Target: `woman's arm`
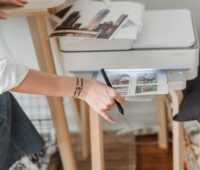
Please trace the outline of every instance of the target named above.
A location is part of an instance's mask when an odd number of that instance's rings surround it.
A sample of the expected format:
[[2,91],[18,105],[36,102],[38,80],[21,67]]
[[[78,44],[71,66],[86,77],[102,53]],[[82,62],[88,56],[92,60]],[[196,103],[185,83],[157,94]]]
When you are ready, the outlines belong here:
[[[59,76],[54,75],[33,70],[30,70],[26,75],[23,81],[16,87],[11,89],[11,91],[25,93],[33,94],[37,94],[51,96],[62,96],[73,97],[76,86],[76,78],[71,77]],[[98,113],[107,120],[112,123],[114,123],[114,119],[106,112],[115,104],[115,100],[121,103],[124,99],[118,92],[102,83],[97,81],[89,80],[84,80],[83,84],[83,88],[78,98],[85,101]],[[27,2],[24,0],[0,0],[0,4],[11,4],[19,6],[23,6]],[[8,75],[4,77],[5,79],[4,83],[10,84],[11,78],[15,80],[16,76],[14,79],[13,75],[8,74]],[[0,10],[0,19],[6,19],[5,14]],[[6,67],[0,70],[5,74],[5,68],[13,69],[13,68]],[[8,73],[11,72],[7,69]],[[5,62],[1,64],[4,65]],[[19,70],[19,68],[14,69]],[[23,72],[26,73],[28,72]]]
[[[21,84],[11,90],[11,91],[24,93],[35,94],[51,96],[62,96],[73,97],[76,86],[76,79],[75,77],[71,77],[59,76],[54,75],[33,70],[30,70],[26,77],[25,78],[21,83]],[[102,83],[97,81],[89,80],[84,79],[83,84],[83,88],[80,94],[79,98],[85,101],[98,113],[107,120],[112,123],[114,123],[114,119],[106,112],[111,109],[111,107],[115,104],[115,100],[121,103],[125,100],[124,99],[121,95],[112,88],[109,87]]]
[[30,70],[25,78],[21,83],[21,84],[14,88],[12,91],[24,93],[35,94],[51,96],[65,96],[72,97],[75,89],[76,83],[76,79],[72,77],[56,76],[52,74],[45,73],[33,70]]

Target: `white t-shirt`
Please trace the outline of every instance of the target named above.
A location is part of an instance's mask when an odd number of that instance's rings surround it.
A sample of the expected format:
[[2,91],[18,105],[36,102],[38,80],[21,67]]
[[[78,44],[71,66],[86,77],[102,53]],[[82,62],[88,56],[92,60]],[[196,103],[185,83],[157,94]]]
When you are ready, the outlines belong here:
[[0,33],[0,94],[13,88],[16,87],[23,81],[27,74],[29,70],[29,68],[22,64],[16,62],[11,55],[6,45],[3,40],[3,38]]

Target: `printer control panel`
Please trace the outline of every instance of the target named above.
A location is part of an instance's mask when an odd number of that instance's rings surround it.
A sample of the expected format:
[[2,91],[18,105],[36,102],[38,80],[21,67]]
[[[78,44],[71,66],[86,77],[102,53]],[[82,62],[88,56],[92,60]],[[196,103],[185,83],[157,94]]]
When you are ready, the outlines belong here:
[[180,90],[184,90],[186,87],[186,80],[187,82],[185,71],[170,70],[168,71],[167,72],[168,85],[169,91]]

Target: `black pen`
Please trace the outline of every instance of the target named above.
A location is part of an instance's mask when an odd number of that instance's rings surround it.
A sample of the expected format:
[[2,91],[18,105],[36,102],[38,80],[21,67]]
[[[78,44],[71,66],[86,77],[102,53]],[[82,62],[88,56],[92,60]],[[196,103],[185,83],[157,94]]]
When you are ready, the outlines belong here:
[[[101,69],[100,71],[106,83],[109,87],[113,87],[112,86],[110,82],[104,69]],[[115,100],[115,102],[117,106],[120,113],[124,115],[124,111],[120,103]]]

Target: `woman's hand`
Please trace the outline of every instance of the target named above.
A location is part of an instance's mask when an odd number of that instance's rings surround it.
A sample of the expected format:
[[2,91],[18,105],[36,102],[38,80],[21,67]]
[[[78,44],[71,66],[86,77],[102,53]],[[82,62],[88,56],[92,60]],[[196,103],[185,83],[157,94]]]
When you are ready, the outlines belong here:
[[[28,74],[26,76],[22,82],[16,87],[12,88],[11,91],[23,93],[43,95],[50,96],[69,97],[73,97],[74,95],[75,90],[77,82],[77,77],[57,76],[55,75],[34,70],[29,70]],[[98,113],[107,120],[112,123],[114,123],[115,122],[113,118],[107,113],[108,109],[109,111],[115,103],[115,100],[121,103],[125,100],[124,99],[118,92],[102,83],[97,81],[84,79],[83,82],[83,87],[81,92],[78,98],[79,98],[87,102],[94,111]]]
[[2,19],[6,19],[6,14],[5,16],[4,12],[0,11],[0,21]]
[[22,7],[26,4],[27,4],[27,1],[25,0],[0,0],[0,5],[13,5],[17,6]]
[[115,103],[115,100],[121,103],[124,101],[124,97],[121,96],[117,91],[112,88],[111,88],[100,82],[91,80],[84,80],[83,90],[82,91],[79,98],[87,102],[94,110],[95,111],[100,114],[103,118],[112,123],[116,122],[115,121],[108,113],[107,111],[110,110]]
[[[23,7],[26,3],[27,5],[27,1],[25,0],[0,0],[0,5],[14,5],[16,6]],[[0,21],[2,19],[6,19],[7,18],[4,12],[0,10]]]

